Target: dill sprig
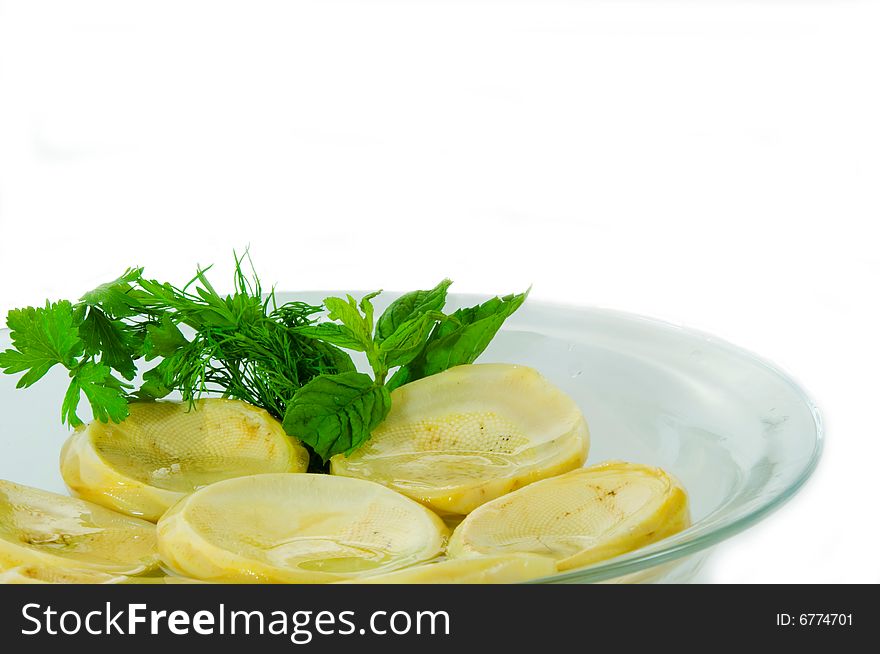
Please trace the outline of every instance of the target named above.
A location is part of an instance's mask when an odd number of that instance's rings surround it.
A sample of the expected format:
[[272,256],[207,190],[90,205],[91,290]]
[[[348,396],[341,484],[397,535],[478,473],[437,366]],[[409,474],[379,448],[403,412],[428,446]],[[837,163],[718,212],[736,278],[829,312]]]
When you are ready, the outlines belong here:
[[[145,278],[142,268],[131,268],[118,278],[87,293],[75,305],[65,301],[10,311],[8,318],[15,348],[0,353],[0,366],[8,373],[27,371],[18,386],[29,387],[57,363],[68,369],[71,381],[62,406],[62,419],[73,427],[82,423],[76,410],[84,393],[97,420],[119,422],[128,415],[128,401],[160,399],[176,391],[189,403],[207,394],[243,400],[263,408],[281,420],[288,402],[299,388],[317,376],[353,370],[350,356],[331,345],[299,335],[296,330],[310,324],[323,307],[298,302],[278,304],[274,288],[265,293],[247,252],[235,258],[233,293],[221,295],[206,277],[210,267],[199,268],[195,276],[182,287]],[[134,384],[138,361],[159,359],[159,364],[145,372],[139,389]],[[245,261],[251,268],[251,276],[244,274]]]
[[265,409],[278,418],[283,418],[287,403],[300,387],[318,375],[354,370],[350,357],[335,347],[300,336],[295,329],[311,324],[314,315],[322,311],[322,307],[300,302],[277,303],[274,287],[265,295],[255,271],[249,279],[242,270],[243,258],[236,256],[233,294],[222,297],[210,283],[203,268],[183,289],[142,279],[137,281],[135,297],[150,313],[151,324],[162,327],[166,318],[195,330],[193,337],[185,343],[175,337],[179,345],[175,350],[162,352],[163,361],[144,375],[144,384],[137,395],[142,398],[163,397],[172,391],[178,391],[184,400],[191,402],[205,394],[216,394],[245,401]]

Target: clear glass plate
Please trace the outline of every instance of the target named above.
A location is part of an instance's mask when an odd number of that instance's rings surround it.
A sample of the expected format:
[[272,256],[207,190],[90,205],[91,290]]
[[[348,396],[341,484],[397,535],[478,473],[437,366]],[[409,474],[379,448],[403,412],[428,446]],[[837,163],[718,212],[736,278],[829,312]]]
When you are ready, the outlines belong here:
[[[818,411],[802,390],[784,373],[756,356],[714,337],[651,319],[600,309],[552,305],[529,300],[508,322],[479,361],[508,362],[533,366],[575,398],[590,423],[592,444],[587,465],[615,458],[663,467],[680,479],[690,494],[693,527],[668,539],[607,561],[540,581],[565,583],[685,581],[696,573],[709,547],[757,522],[789,499],[809,477],[819,459],[822,437]],[[60,422],[60,402],[67,384],[64,371],[56,370],[28,391],[15,391],[15,377],[0,374],[0,477],[64,493],[65,489],[58,470],[59,451],[67,432]],[[307,292],[279,296],[318,303],[329,293]],[[450,295],[450,306],[474,304],[481,298]],[[0,333],[0,350],[9,346],[8,330]],[[395,295],[382,294],[380,308]]]

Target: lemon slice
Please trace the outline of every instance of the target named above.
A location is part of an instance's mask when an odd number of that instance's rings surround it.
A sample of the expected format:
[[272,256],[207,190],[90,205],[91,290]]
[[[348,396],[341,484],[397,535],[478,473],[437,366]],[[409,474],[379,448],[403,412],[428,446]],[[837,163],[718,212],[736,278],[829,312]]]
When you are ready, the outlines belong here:
[[687,527],[689,523],[686,493],[675,480],[659,468],[620,462],[612,462],[570,472],[555,478],[541,481],[484,505],[466,517],[452,534],[447,553],[451,557],[518,552],[532,552],[556,558],[559,571],[583,566],[633,550],[666,537]]
[[187,403],[175,402],[135,403],[130,406],[130,416],[118,424],[94,422],[70,436],[62,451],[61,470],[64,480],[75,495],[123,513],[155,522],[177,500],[201,487],[224,479],[267,472],[304,472],[308,465],[308,454],[300,442],[286,435],[279,422],[264,410],[238,400],[207,399],[197,401],[191,410]]
[[109,584],[124,583],[129,577],[85,570],[32,566],[18,566],[0,573],[0,584],[14,584],[18,585],[31,584]]
[[361,480],[313,474],[265,474],[222,481],[204,488],[182,500],[163,516],[158,525],[159,548],[166,564],[179,574],[204,580],[229,582],[320,583],[386,572],[427,560],[439,554],[449,533],[439,518],[425,507],[378,484]]
[[29,566],[43,568],[82,569],[113,574],[137,574],[156,568],[159,563],[154,525],[145,521],[123,515],[85,501],[0,480],[0,570],[21,566]]
[[471,558],[445,560],[416,566],[385,574],[361,579],[345,583],[382,584],[487,584],[516,583],[553,575],[557,572],[556,563],[552,558],[534,554],[517,553],[513,554],[494,555]]
[[368,479],[383,484],[425,504],[440,513],[466,514],[482,504],[529,483],[579,467],[585,459],[589,443],[588,426],[576,403],[532,368],[504,364],[480,364],[459,366],[398,388],[392,394],[392,407],[387,419],[373,432],[369,441],[349,456],[337,455],[330,460],[332,474]]

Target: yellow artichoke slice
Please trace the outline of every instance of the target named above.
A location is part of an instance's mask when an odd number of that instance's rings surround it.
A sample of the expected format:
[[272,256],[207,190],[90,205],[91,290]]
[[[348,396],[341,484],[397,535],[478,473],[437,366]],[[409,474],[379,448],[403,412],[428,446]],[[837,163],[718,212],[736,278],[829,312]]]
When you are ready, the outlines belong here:
[[99,584],[154,585],[204,584],[204,582],[183,577],[173,576],[137,576],[117,575],[82,569],[38,566],[19,566],[0,572],[0,584],[18,585],[49,584]]
[[541,555],[526,553],[515,553],[458,559],[448,559],[416,566],[381,575],[368,577],[346,583],[371,584],[494,584],[523,582],[556,574],[557,568],[554,559]]
[[0,480],[0,570],[23,566],[38,568],[76,569],[119,575],[139,574],[157,568],[159,564],[155,525],[145,521],[120,514],[89,502]]
[[446,554],[452,558],[479,555],[519,552],[531,552],[553,557],[561,571],[584,566],[634,550],[678,532],[689,525],[687,494],[679,483],[661,469],[632,463],[611,462],[574,471],[533,484],[482,506],[466,517],[453,533]]
[[127,577],[122,583],[129,585],[180,585],[203,584],[209,583],[204,581],[175,575],[167,575],[163,576],[147,576]]
[[123,575],[116,575],[79,569],[35,566],[16,566],[0,573],[0,584],[28,585],[39,584],[112,584],[123,583],[129,578]]
[[482,504],[527,484],[571,470],[583,464],[589,444],[589,431],[584,417],[573,400],[530,367],[504,364],[479,364],[459,366],[398,388],[392,394],[392,408],[386,420],[375,430],[368,442],[349,456],[337,455],[330,460],[332,474],[366,479],[380,483],[423,503],[441,514],[467,514]]
[[181,498],[199,488],[220,480],[261,473],[282,472],[304,472],[308,466],[308,454],[300,442],[286,435],[279,422],[264,410],[238,400],[206,399],[197,401],[192,409],[186,403],[176,402],[135,403],[131,405],[129,418],[118,424],[94,422],[70,436],[62,451],[61,470],[64,481],[75,495],[123,513],[156,522],[167,509]]
[[180,574],[202,580],[236,583],[324,583],[386,572],[428,560],[440,553],[449,533],[439,518],[425,507],[381,485],[361,480],[315,474],[265,474],[220,481],[193,493],[174,506],[158,523],[159,548],[166,564]]

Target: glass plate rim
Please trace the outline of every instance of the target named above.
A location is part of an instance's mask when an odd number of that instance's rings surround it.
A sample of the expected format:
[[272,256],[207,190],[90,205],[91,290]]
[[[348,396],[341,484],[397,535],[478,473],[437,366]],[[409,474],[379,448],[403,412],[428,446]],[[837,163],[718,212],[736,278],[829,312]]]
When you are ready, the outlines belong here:
[[706,331],[661,319],[602,306],[535,300],[529,304],[561,311],[586,311],[669,331],[703,341],[759,366],[771,373],[799,399],[812,417],[814,438],[809,458],[799,472],[787,486],[753,509],[721,519],[709,529],[694,536],[690,529],[657,543],[591,566],[529,581],[523,583],[584,583],[605,581],[641,571],[703,551],[747,529],[770,515],[792,499],[810,478],[818,465],[824,448],[825,434],[821,413],[816,403],[802,385],[785,369],[752,351]]

